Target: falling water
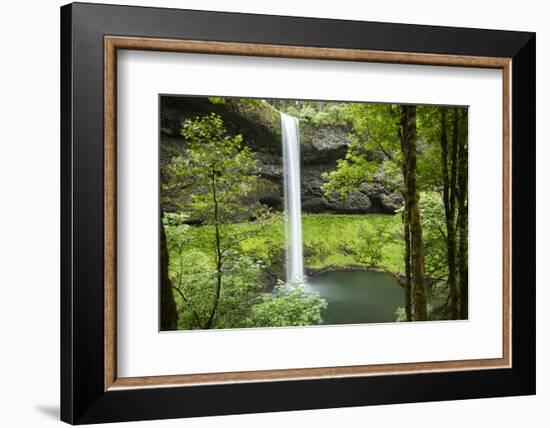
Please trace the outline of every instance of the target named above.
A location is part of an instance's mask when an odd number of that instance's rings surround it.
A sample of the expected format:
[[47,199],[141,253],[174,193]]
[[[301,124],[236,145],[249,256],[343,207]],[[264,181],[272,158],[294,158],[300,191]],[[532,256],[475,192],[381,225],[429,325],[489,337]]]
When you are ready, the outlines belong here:
[[286,274],[287,282],[303,282],[304,278],[302,240],[301,211],[300,161],[299,125],[298,120],[294,117],[281,113],[282,140],[283,146],[284,188],[284,193],[286,220]]

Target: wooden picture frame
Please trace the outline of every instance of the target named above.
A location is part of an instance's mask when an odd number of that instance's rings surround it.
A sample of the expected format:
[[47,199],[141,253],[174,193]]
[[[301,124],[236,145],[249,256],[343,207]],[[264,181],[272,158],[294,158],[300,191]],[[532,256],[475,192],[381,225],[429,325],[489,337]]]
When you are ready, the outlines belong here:
[[[528,394],[535,393],[535,222],[534,171],[535,137],[535,35],[529,33],[360,22],[86,4],[75,3],[61,8],[62,198],[61,388],[62,420],[73,424],[240,413]],[[116,54],[117,49],[373,62],[502,69],[503,76],[503,294],[503,358],[416,363],[354,366],[125,378],[116,377]]]

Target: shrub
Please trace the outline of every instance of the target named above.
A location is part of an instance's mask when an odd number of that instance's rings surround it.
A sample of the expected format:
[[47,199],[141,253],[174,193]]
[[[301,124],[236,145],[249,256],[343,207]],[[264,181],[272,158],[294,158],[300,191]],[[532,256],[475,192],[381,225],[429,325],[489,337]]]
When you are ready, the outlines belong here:
[[248,326],[253,327],[273,327],[317,325],[322,323],[321,311],[327,306],[326,301],[322,298],[305,284],[297,283],[290,284],[279,281],[279,282],[272,293],[265,293],[260,296],[259,302],[252,307],[248,322]]

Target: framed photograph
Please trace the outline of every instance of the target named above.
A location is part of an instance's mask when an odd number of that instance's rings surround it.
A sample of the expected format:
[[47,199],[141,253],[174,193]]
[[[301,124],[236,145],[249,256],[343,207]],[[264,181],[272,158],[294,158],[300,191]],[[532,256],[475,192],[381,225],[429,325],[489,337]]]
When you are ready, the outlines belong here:
[[535,37],[533,33],[75,3],[61,8],[61,247],[61,420],[75,424],[535,394]]

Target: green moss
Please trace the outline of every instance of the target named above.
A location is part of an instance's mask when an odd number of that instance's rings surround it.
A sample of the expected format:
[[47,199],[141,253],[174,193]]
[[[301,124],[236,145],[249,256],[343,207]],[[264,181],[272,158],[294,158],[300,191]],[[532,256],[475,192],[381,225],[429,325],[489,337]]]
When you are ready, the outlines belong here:
[[[351,215],[309,214],[302,217],[302,221],[305,267],[309,270],[318,270],[328,268],[341,268],[358,265],[358,261],[354,255],[354,251],[358,245],[359,231],[363,228],[375,230],[382,230],[394,238],[382,247],[381,268],[390,270],[394,272],[403,272],[403,245],[400,235],[400,222],[398,217],[386,215]],[[260,261],[279,276],[283,274],[285,239],[284,217],[279,214],[270,219],[259,222],[247,222],[228,226],[226,233],[237,233],[250,236],[240,243],[240,250]],[[207,253],[211,250],[209,242],[214,229],[210,226],[190,227],[189,233],[194,247],[198,247]]]
[[[395,234],[397,225],[395,216],[370,214],[372,215],[303,215],[303,237],[306,256],[306,267],[315,270],[330,267],[341,267],[358,264],[353,254],[358,241],[358,235],[360,228],[381,229],[390,234]],[[403,245],[399,240],[393,240],[382,249],[382,267],[394,271],[402,271]],[[308,257],[307,253],[308,247],[314,250],[312,255]],[[323,249],[321,253],[318,248]]]

